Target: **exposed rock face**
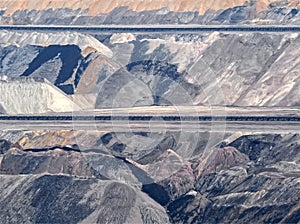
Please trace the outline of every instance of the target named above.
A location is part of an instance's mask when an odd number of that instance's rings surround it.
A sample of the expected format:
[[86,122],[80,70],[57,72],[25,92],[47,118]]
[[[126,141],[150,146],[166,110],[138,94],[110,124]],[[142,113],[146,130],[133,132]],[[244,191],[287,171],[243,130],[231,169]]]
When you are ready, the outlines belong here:
[[[90,62],[95,62],[90,65],[97,63],[97,57],[100,55],[105,58],[112,57],[112,51],[107,47],[92,36],[78,33],[37,33],[33,32],[24,33],[0,31],[1,41],[0,40],[1,67],[1,75],[6,75],[12,77],[25,76],[45,78],[62,90],[67,94],[74,94],[76,88],[79,82],[81,76],[86,69],[90,73],[94,73],[98,74],[98,67],[93,69],[92,65],[88,70],[87,68]],[[14,66],[10,66],[13,62]]]
[[74,32],[57,33],[53,33],[45,32],[46,33],[39,32],[18,32],[0,31],[0,45],[8,45],[13,44],[20,47],[23,47],[27,45],[32,45],[41,46],[45,47],[53,44],[54,43],[59,46],[73,45],[77,46],[83,51],[87,50],[87,48],[91,48],[100,53],[108,57],[112,57],[112,53],[106,46],[102,44],[96,39],[92,36]]
[[[80,177],[93,177],[93,170],[86,161],[81,154],[77,153],[64,151],[58,148],[54,150],[47,152],[24,152],[16,149],[12,149],[4,155],[0,167],[0,173],[9,175],[28,174],[40,174],[44,173],[55,174],[66,174],[75,176]],[[16,164],[15,161],[19,161]]]
[[[294,36],[295,40],[290,42],[288,41],[285,45],[285,49],[280,55],[277,59],[270,67],[267,72],[261,75],[260,82],[256,83],[252,86],[244,97],[237,102],[238,105],[249,105],[251,101],[252,104],[259,106],[263,105],[272,106],[279,105],[290,106],[299,106],[299,101],[296,99],[297,97],[299,86],[298,80],[299,76],[299,69],[296,56],[294,57],[295,53],[294,49],[299,45],[299,40],[298,36]],[[271,94],[274,89],[278,89],[275,94]]]
[[201,1],[199,0],[187,2],[182,0],[178,1],[173,0],[169,1],[164,0],[162,1],[152,1],[148,0],[144,1],[140,0],[136,1],[132,1],[128,0],[122,1],[115,0],[108,2],[101,0],[94,1],[90,0],[86,1],[84,5],[79,1],[61,1],[57,0],[49,2],[45,1],[32,1],[34,0],[21,1],[1,1],[0,8],[7,9],[6,14],[11,14],[18,10],[45,10],[50,8],[54,9],[65,8],[69,8],[74,10],[83,9],[88,9],[88,16],[95,16],[101,14],[110,12],[117,7],[123,6],[127,6],[131,9],[136,11],[153,10],[159,9],[167,7],[172,11],[198,11],[203,13],[209,9],[213,10],[217,10],[225,8],[243,5],[247,1],[243,0],[235,0],[231,1],[227,0],[223,1],[218,0],[212,4],[207,0]]
[[0,142],[0,154],[4,154],[7,150],[8,152],[8,148],[9,150],[10,148],[12,144],[12,143],[4,139],[1,139]]
[[[58,131],[0,131],[0,223],[209,223],[297,223],[300,219],[300,134],[262,134],[244,135],[240,133],[194,133],[181,131],[167,132],[119,132],[117,128],[114,132],[72,130]],[[0,108],[0,113],[15,114],[75,111],[82,109],[160,105],[184,106],[189,105],[272,106],[300,106],[299,54],[300,40],[298,33],[253,33],[143,34],[127,33],[90,35],[70,32],[63,33],[17,32],[0,31]],[[300,24],[299,1],[255,0],[251,1],[237,0],[198,0],[194,1],[180,0],[97,1],[86,0],[82,6],[82,1],[0,0],[0,24],[40,25],[159,24],[211,24],[215,25],[270,24]]]
[[[130,107],[138,105],[219,105],[252,106],[295,106],[299,105],[297,54],[296,50],[299,43],[298,34],[265,34],[261,33],[233,34],[211,33],[212,34],[194,35],[146,36],[138,36],[136,41],[119,44],[108,44],[113,51],[122,56],[117,57],[124,60],[128,54],[132,55],[122,69],[120,69],[103,81],[96,104],[96,108],[111,107]],[[109,88],[114,90],[109,92]]]
[[95,55],[88,60],[88,63],[85,67],[83,62],[82,70],[82,74],[79,80],[78,79],[78,84],[76,90],[77,95],[92,94],[98,94],[100,88],[101,89],[102,88],[101,83],[104,80],[111,76],[114,72],[120,68],[120,65],[116,62],[118,61],[110,60],[101,54],[99,55]]
[[[2,93],[3,99],[9,99],[4,97],[8,94],[6,89],[9,85],[16,86],[20,85],[20,88],[25,88],[27,92],[17,96],[13,94],[9,93],[9,97],[23,97],[22,101],[29,104],[22,109],[12,105],[7,105],[15,102],[10,100],[1,103],[1,113],[39,113],[51,111],[69,111],[78,110],[77,106],[79,103],[81,108],[94,108],[96,95],[92,93],[99,86],[98,75],[106,77],[104,71],[108,73],[117,66],[107,59],[112,56],[111,50],[92,36],[75,33],[61,34],[63,33],[18,33],[2,31],[0,33],[1,39],[0,48],[1,60],[0,58],[1,70],[0,75],[4,75],[10,77],[29,77],[46,79],[49,81],[44,84],[33,82],[32,86],[27,82],[17,81],[17,79],[2,82],[2,91],[6,91]],[[68,98],[66,95],[74,94],[77,86],[79,86],[78,97]],[[45,100],[34,101],[33,97],[44,97]],[[63,91],[62,93],[50,84],[51,83]],[[95,77],[93,83],[91,83],[91,73]],[[90,85],[90,89],[80,90],[85,88],[86,85]],[[32,109],[31,104],[38,105]],[[60,103],[59,108],[53,106]],[[83,77],[82,82],[79,83],[81,76]],[[37,92],[41,95],[36,96]],[[102,61],[102,65],[98,63]],[[46,104],[40,106],[38,104]]]
[[101,0],[94,1],[88,0],[83,5],[81,1],[74,0],[70,1],[46,1],[22,0],[12,1],[2,0],[0,3],[0,23],[5,24],[62,24],[66,25],[71,24],[81,25],[110,24],[227,24],[250,23],[270,24],[291,23],[299,23],[298,6],[299,2],[296,0],[282,1],[274,0],[254,0],[250,1],[242,0],[219,0],[212,2],[208,0],[199,0],[193,1],[179,0],[163,1],[155,0],[121,1],[115,0],[108,2]]
[[169,223],[168,218],[162,207],[161,207],[145,194],[138,192],[134,189],[122,183],[111,181],[103,181],[95,179],[79,179],[74,177],[61,175],[37,175],[11,176],[1,175],[1,197],[0,201],[1,213],[1,220],[5,223],[19,223],[25,220],[29,223],[113,223],[149,223],[153,222],[162,223]]
[[[80,223],[103,223],[107,222],[111,223],[169,223],[169,218],[163,208],[148,196],[140,191],[145,178],[148,178],[148,182],[151,182],[151,178],[141,169],[114,157],[97,152],[97,153],[84,151],[82,154],[76,147],[64,146],[58,146],[50,148],[27,148],[22,151],[13,147],[10,142],[2,140],[1,150],[3,154],[0,159],[1,194],[0,206],[4,213],[1,213],[1,220],[5,223],[17,223],[26,219],[30,223]],[[16,215],[14,208],[17,208],[22,214]],[[44,135],[44,141],[50,136]],[[22,195],[26,195],[26,199],[22,200]],[[30,135],[34,143],[34,136]],[[19,203],[12,202],[18,199]],[[20,143],[25,141],[21,138]],[[117,211],[112,213],[112,209]]]
[[[177,223],[222,223],[232,221],[239,223],[254,220],[271,223],[278,222],[297,222],[300,213],[299,206],[299,198],[295,194],[296,189],[299,189],[299,171],[293,172],[292,170],[298,162],[299,158],[299,135],[288,135],[284,136],[278,135],[255,135],[251,136],[244,136],[229,144],[233,146],[243,154],[243,158],[249,157],[250,159],[236,159],[241,163],[231,168],[227,167],[209,174],[202,173],[196,180],[195,189],[198,193],[184,195],[169,204],[168,209],[173,221]],[[277,168],[282,166],[283,162],[286,166],[285,171]],[[282,149],[286,156],[280,153]],[[224,157],[222,161],[227,161]]]
[[[236,134],[224,141],[219,147],[216,145],[208,150],[199,150],[188,159],[178,154],[180,150],[176,142],[163,140],[156,149],[139,148],[134,151],[133,145],[137,146],[141,139],[144,143],[155,137],[149,133],[142,133],[143,139],[132,136],[125,142],[117,138],[125,133],[90,133],[85,135],[81,132],[60,133],[60,137],[54,133],[36,132],[13,132],[7,131],[1,133],[1,138],[5,137],[1,144],[2,153],[0,161],[1,173],[1,197],[0,204],[2,208],[1,219],[6,223],[14,223],[25,219],[29,222],[68,222],[72,223],[83,222],[145,223],[158,222],[168,223],[168,215],[172,223],[224,223],[231,222],[238,223],[258,221],[262,223],[295,223],[299,221],[299,197],[300,159],[299,155],[300,139],[299,134],[272,134],[243,135],[230,142]],[[46,141],[50,144],[55,139],[64,139],[61,146],[41,148],[37,147]],[[119,152],[113,147],[117,141],[128,145]],[[76,145],[68,146],[73,140],[77,135],[77,144],[87,146],[81,150]],[[169,139],[176,138],[176,133],[168,133]],[[118,209],[117,213],[112,213],[111,208]],[[99,138],[98,143],[88,140]],[[24,149],[16,149],[15,145],[19,145]],[[74,209],[80,210],[74,217]],[[18,216],[12,207],[18,210]],[[22,197],[22,203],[18,203]],[[129,142],[131,147],[129,152]]]
[[238,165],[245,164],[250,161],[249,160],[247,156],[245,154],[241,153],[236,149],[232,147],[223,147],[225,148],[211,150],[203,155],[196,164],[196,167],[194,164],[194,168],[196,172],[196,176],[198,177],[204,175],[208,175],[208,174],[217,172],[221,170],[228,169],[231,167],[237,166]]
[[[18,77],[23,76],[30,77],[45,78],[68,95],[79,107],[84,109],[160,105],[223,105],[246,106],[299,106],[298,54],[297,50],[300,40],[297,33],[284,34],[250,33],[236,34],[216,33],[204,34],[155,34],[151,35],[139,34],[127,34],[116,36],[107,35],[90,37],[81,41],[72,41],[77,44],[67,45],[63,42],[59,45],[48,43],[49,46],[40,46],[44,42],[38,39],[36,44],[27,38],[17,46],[11,43],[7,46],[1,45],[0,50],[1,57],[0,62],[2,74],[11,77]],[[11,113],[2,102],[2,112]],[[7,38],[13,42],[15,38],[13,32]],[[53,41],[62,39],[63,35],[57,34]],[[67,33],[71,42],[76,35]],[[38,37],[39,33],[32,36]]]

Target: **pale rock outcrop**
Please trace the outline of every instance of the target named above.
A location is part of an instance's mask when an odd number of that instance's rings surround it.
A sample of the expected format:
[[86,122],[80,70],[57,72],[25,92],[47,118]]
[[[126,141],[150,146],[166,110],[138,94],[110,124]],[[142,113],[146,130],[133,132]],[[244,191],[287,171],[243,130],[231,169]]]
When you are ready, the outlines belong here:
[[20,78],[9,78],[5,80],[0,80],[0,102],[3,107],[8,114],[29,114],[38,113],[57,112],[61,112],[77,110],[80,108],[75,105],[71,99],[66,96],[63,92],[44,79]]

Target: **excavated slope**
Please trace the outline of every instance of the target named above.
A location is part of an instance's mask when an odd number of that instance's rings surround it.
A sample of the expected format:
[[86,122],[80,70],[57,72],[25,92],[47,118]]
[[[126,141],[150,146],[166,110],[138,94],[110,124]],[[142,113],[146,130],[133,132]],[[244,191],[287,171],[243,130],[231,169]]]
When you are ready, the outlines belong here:
[[81,9],[88,9],[88,15],[93,16],[98,15],[102,13],[108,13],[117,7],[126,6],[134,11],[155,10],[167,7],[172,11],[197,11],[202,14],[209,10],[218,10],[231,7],[240,6],[247,2],[246,0],[215,0],[217,1],[203,0],[190,1],[184,0],[139,0],[135,1],[129,0],[125,0],[121,1],[117,0],[108,1],[102,0],[88,0],[83,2],[78,0],[66,1],[56,0],[52,1],[36,0],[12,0],[0,0],[0,8],[7,9],[6,15],[10,15],[19,10],[44,10],[48,9],[69,8],[74,10]]
[[[38,0],[0,0],[0,9],[6,9],[5,15],[11,15],[18,10],[41,10],[65,8],[69,8],[75,10],[81,9],[82,10],[87,10],[89,16],[97,16],[95,15],[110,13],[114,9],[118,7],[125,6],[135,11],[156,10],[166,7],[172,11],[197,11],[201,14],[203,14],[208,10],[212,10],[217,11],[223,9],[244,5],[250,1],[244,0],[217,0],[213,1],[209,0],[138,0],[121,0],[123,1],[115,0],[110,1],[100,0],[87,0],[83,2],[80,0],[65,1],[59,0],[50,1]],[[284,2],[285,1],[271,0],[256,0],[255,2],[257,11],[259,12],[267,10],[269,4],[272,3]],[[299,0],[289,0],[287,5],[294,7],[299,4]]]
[[93,37],[89,35],[73,32],[68,32],[60,33],[56,32],[54,33],[46,32],[48,33],[38,32],[20,32],[0,31],[0,44],[5,46],[9,45],[14,44],[20,47],[23,47],[27,45],[45,46],[49,46],[54,44],[59,45],[77,45],[83,52],[83,53],[87,54],[91,51],[96,51],[108,57],[112,57],[112,53],[110,49],[101,43]]
[[16,79],[7,79],[3,78],[0,82],[0,102],[3,107],[8,114],[30,114],[37,113],[56,112],[73,111],[75,108],[78,109],[73,103],[73,101],[67,97],[64,93],[50,83],[43,79],[20,78]]
[[0,217],[3,223],[19,223],[28,220],[27,223],[125,223],[169,223],[168,217],[163,208],[146,195],[120,182],[99,180],[94,178],[82,179],[71,176],[63,175],[26,175],[20,176],[0,175],[1,182],[0,187],[2,193],[0,201],[1,212]]
[[[113,133],[61,131],[41,131],[36,132],[8,131],[0,131],[0,206],[1,210],[0,217],[4,223],[19,223],[26,219],[33,223],[168,223],[167,213],[172,223],[252,223],[256,221],[260,223],[298,223],[300,211],[299,197],[300,181],[299,153],[300,139],[299,134],[264,134],[246,135],[236,133],[229,137],[224,137],[225,141],[206,150],[197,148],[206,144],[208,133],[204,133],[196,140],[191,132],[186,134],[185,139],[179,140],[179,133],[169,132],[161,142],[151,143],[154,148],[145,147],[151,140],[159,138],[160,133]],[[197,144],[194,158],[182,158],[182,147],[186,146],[191,150],[192,146],[186,145],[193,141]],[[74,139],[75,134],[78,145],[69,145]],[[53,146],[42,148],[44,141]],[[119,141],[125,136],[127,141]],[[80,145],[85,145],[85,150]],[[57,146],[58,141],[62,144]]]
[[188,35],[180,34],[167,37],[162,36],[158,38],[140,37],[134,43],[111,44],[110,49],[124,61],[127,55],[132,55],[126,65],[105,79],[99,91],[96,107],[103,108],[120,106],[125,107],[140,105],[221,105],[250,106],[300,106],[299,95],[299,53],[300,39],[298,33],[286,34],[249,33],[241,34],[228,34],[215,32],[208,35]]
[[[20,76],[45,78],[68,95],[74,95],[73,99],[86,109],[97,108],[126,107],[148,105],[224,105],[247,106],[300,106],[299,77],[299,54],[300,38],[297,33],[283,34],[256,33],[230,34],[214,32],[214,33],[198,35],[184,34],[152,36],[131,34],[130,40],[126,41],[126,36],[119,36],[121,43],[115,42],[117,38],[113,35],[108,43],[108,39],[96,40],[100,50],[101,46],[111,52],[112,59],[98,52],[90,53],[86,57],[78,45],[69,45],[61,40],[61,45],[51,45],[47,47],[42,47],[28,44],[40,44],[43,42],[38,38],[32,43],[29,38],[19,42],[19,47],[12,44],[17,39],[18,33],[7,39],[11,45],[6,46],[0,45],[1,60],[0,58],[1,74],[16,78]],[[45,34],[35,34],[41,37]],[[63,35],[57,39],[62,40]]]

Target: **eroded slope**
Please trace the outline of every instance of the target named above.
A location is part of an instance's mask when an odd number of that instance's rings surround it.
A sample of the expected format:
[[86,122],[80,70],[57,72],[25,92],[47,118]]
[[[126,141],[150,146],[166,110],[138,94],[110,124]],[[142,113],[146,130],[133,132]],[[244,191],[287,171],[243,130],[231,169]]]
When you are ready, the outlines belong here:
[[249,1],[243,0],[219,0],[215,1],[205,0],[198,0],[194,1],[188,0],[173,0],[169,1],[165,0],[160,1],[156,0],[143,0],[133,1],[129,0],[123,1],[114,0],[109,2],[101,0],[94,1],[88,0],[83,3],[77,0],[67,1],[54,0],[56,1],[12,0],[14,1],[1,0],[0,3],[0,23],[5,24],[34,24],[83,25],[116,24],[215,24],[242,24],[246,23],[263,24],[272,24],[299,23],[298,6],[299,2],[296,0],[282,1],[274,0],[253,0]]
[[[13,132],[7,131],[0,134],[4,139],[0,141],[1,203],[3,214],[2,221],[15,223],[26,219],[30,222],[101,222],[110,221],[115,223],[132,222],[168,222],[167,212],[172,223],[254,222],[283,222],[294,223],[299,220],[299,179],[300,175],[299,158],[299,149],[300,139],[299,134],[261,134],[245,135],[236,133],[230,136],[224,136],[223,141],[204,149],[209,133],[201,133],[194,148],[194,153],[188,158],[182,152],[184,145],[177,133],[168,133],[160,142],[147,144],[149,147],[140,148],[139,144],[154,141],[160,133],[108,133],[92,132],[88,133],[76,132]],[[44,142],[57,142],[62,139],[60,146],[38,148]],[[185,141],[191,141],[193,133],[185,133]],[[80,145],[69,145],[75,140]],[[127,142],[121,140],[123,135],[127,137]],[[115,208],[118,212],[110,212],[110,208]],[[96,138],[100,139],[94,142],[89,141]],[[74,209],[79,212],[74,216]],[[153,198],[156,202],[152,201],[149,196]]]

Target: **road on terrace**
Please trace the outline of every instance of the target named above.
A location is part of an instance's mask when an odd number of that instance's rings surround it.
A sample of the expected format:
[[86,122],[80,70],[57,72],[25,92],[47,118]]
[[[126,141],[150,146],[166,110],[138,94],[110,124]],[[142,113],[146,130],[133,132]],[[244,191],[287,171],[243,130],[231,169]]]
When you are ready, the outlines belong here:
[[286,117],[248,116],[211,117],[207,116],[193,117],[159,116],[133,116],[129,117],[123,116],[101,116],[91,117],[83,116],[79,117],[65,116],[0,116],[0,124],[2,130],[39,130],[43,129],[60,130],[88,130],[111,131],[121,132],[136,131],[154,132],[167,131],[187,131],[200,132],[204,131],[221,132],[235,132],[239,131],[248,132],[288,133],[291,132],[296,133],[300,132],[300,117]]
[[34,31],[39,32],[62,32],[69,31],[73,32],[90,33],[122,33],[126,32],[135,33],[189,33],[212,32],[266,32],[277,33],[296,32],[300,32],[300,26],[286,25],[277,26],[269,25],[241,25],[243,26],[235,25],[220,25],[216,26],[204,25],[135,25],[131,26],[125,25],[110,25],[88,26],[80,26],[66,25],[64,26],[58,25],[59,26],[51,25],[3,25],[0,26],[0,30],[15,31],[25,31],[30,32]]

